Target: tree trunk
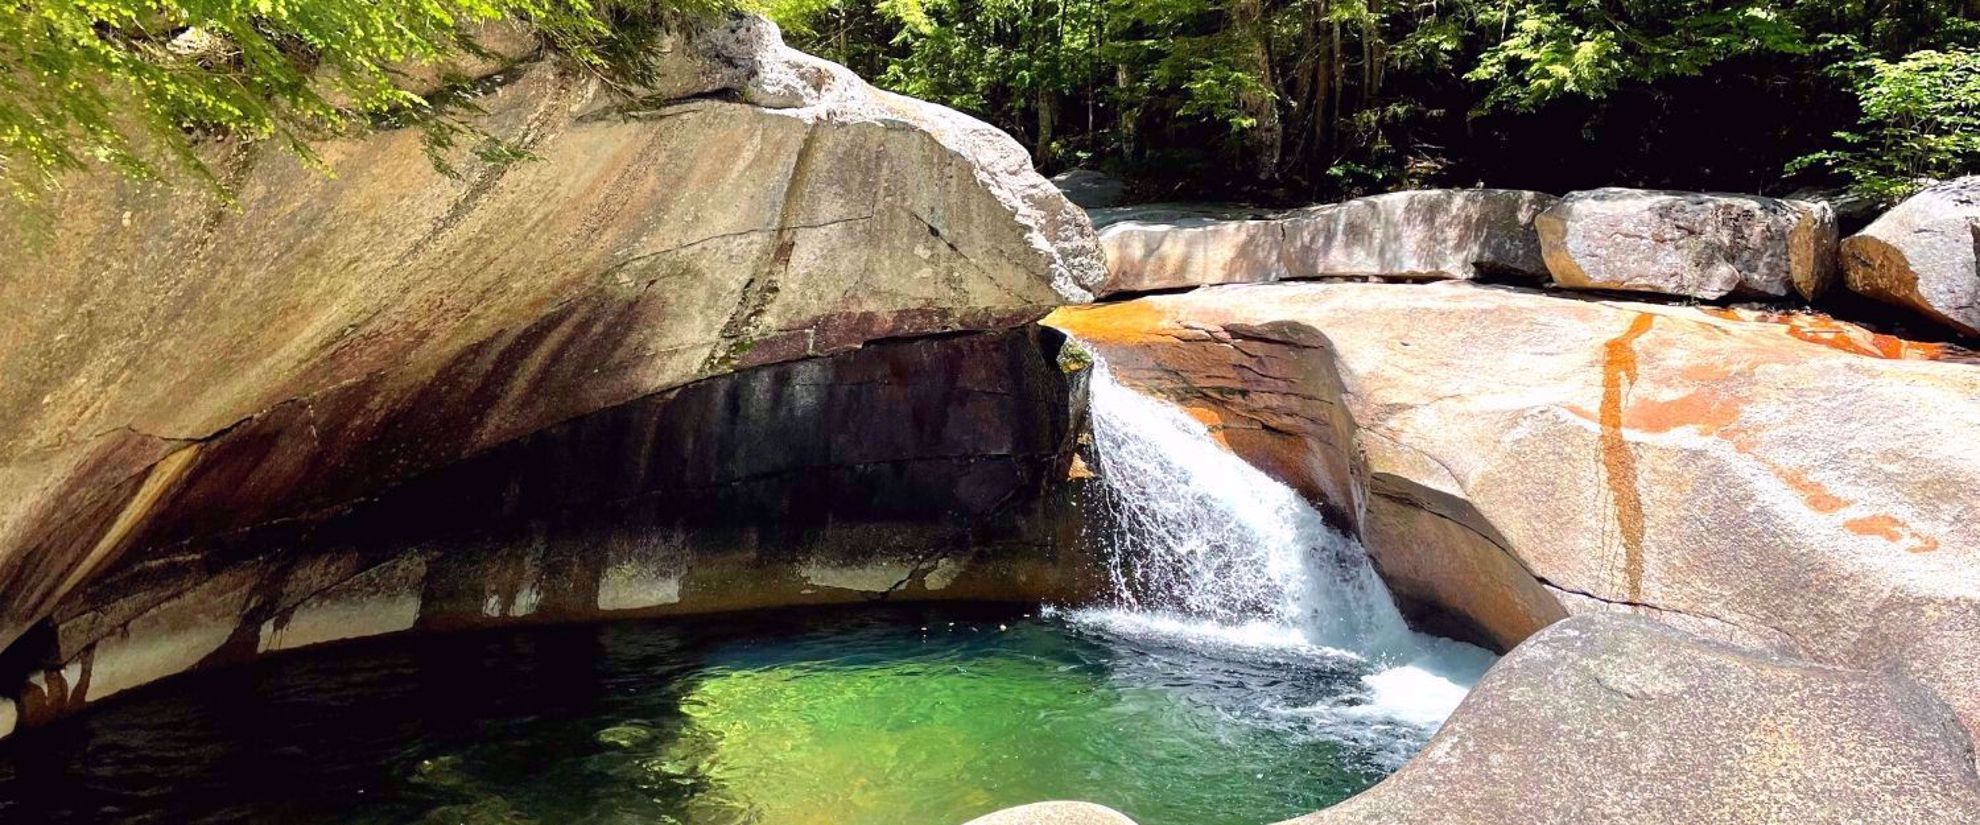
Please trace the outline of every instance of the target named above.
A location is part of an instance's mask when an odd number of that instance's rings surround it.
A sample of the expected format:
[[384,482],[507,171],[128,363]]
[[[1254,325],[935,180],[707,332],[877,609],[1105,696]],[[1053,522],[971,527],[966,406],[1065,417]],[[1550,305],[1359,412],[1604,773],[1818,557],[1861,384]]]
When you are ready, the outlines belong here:
[[1245,57],[1248,71],[1257,82],[1259,88],[1247,88],[1240,96],[1239,105],[1254,122],[1246,132],[1244,141],[1256,180],[1265,181],[1276,179],[1279,170],[1283,133],[1278,107],[1278,91],[1275,79],[1268,30],[1264,16],[1263,0],[1236,0],[1235,15],[1239,35],[1244,39]]

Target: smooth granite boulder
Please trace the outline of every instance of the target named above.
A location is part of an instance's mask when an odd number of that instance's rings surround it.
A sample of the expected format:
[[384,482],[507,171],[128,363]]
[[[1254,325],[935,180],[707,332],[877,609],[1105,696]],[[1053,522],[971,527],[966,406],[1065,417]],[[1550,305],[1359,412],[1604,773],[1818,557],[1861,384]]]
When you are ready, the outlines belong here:
[[1837,235],[1833,210],[1825,203],[1806,203],[1753,196],[1608,188],[1571,193],[1537,217],[1537,224],[1546,266],[1556,284],[1571,288],[1650,292],[1711,300],[1729,295],[1816,298],[1835,280]]
[[[844,68],[788,49],[767,20],[731,15],[666,32],[649,87],[626,91],[545,53],[482,77],[475,125],[528,150],[531,159],[501,164],[463,150],[451,158],[458,177],[436,171],[419,129],[384,130],[321,144],[322,170],[266,146],[208,145],[216,169],[238,192],[238,205],[211,203],[182,191],[110,177],[79,180],[45,202],[53,221],[0,217],[0,376],[0,644],[11,642],[65,608],[64,599],[115,570],[169,568],[160,562],[266,525],[314,520],[408,479],[577,417],[743,369],[850,352],[872,341],[1020,326],[1061,304],[1087,300],[1105,275],[1089,219],[1034,170],[1022,146],[994,128],[945,108],[872,89]],[[117,617],[147,608],[137,599],[119,607]],[[185,652],[216,640],[187,637]]]
[[1289,283],[1224,287],[1058,311],[1047,322],[1082,340],[1127,385],[1179,402],[1251,463],[1300,490],[1361,539],[1392,590],[1419,618],[1451,618],[1502,650],[1571,612],[1636,611],[1701,634],[1774,649],[1833,665],[1898,670],[1943,698],[1972,729],[1980,730],[1980,523],[1970,516],[1980,477],[1980,365],[1958,362],[1941,346],[1903,341],[1819,316],[1578,299],[1456,282],[1434,284]]
[[1392,279],[1467,280],[1483,275],[1539,280],[1547,276],[1534,219],[1557,200],[1553,196],[1529,191],[1489,189],[1446,189],[1396,192],[1295,211],[1283,217],[1285,278],[1368,276]]
[[1939,184],[1909,198],[1842,243],[1843,272],[1849,289],[1865,296],[1921,312],[1968,335],[1980,335],[1980,175]]
[[1947,708],[1928,693],[1894,675],[1833,668],[1704,639],[1637,616],[1595,615],[1571,618],[1531,638],[1497,663],[1426,747],[1397,773],[1354,798],[1285,825],[1506,825],[1663,825],[1667,823],[1893,825],[1980,821],[1980,789],[1971,742]]

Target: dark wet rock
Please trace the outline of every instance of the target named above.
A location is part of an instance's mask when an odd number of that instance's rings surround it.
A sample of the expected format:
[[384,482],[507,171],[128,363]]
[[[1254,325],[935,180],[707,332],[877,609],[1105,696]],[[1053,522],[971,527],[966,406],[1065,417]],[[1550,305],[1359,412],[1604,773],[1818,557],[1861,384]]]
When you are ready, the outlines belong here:
[[1637,616],[1593,615],[1571,618],[1535,635],[1496,664],[1423,751],[1390,778],[1337,806],[1290,822],[1300,825],[1443,823],[1450,825],[1661,823],[1940,823],[1980,821],[1980,778],[1975,775],[1973,746],[1951,712],[1932,695],[1894,674],[1839,669],[1704,639]]
[[161,547],[149,546],[64,600],[53,617],[54,632],[20,695],[25,721],[36,725],[170,674],[325,642],[405,631],[714,612],[731,609],[894,599],[1069,601],[1087,590],[1065,478],[1071,461],[1076,389],[1056,366],[1057,334],[1030,329],[875,344],[848,353],[739,371],[580,416],[327,512]]
[[1125,200],[1127,192],[1126,184],[1116,177],[1090,169],[1072,169],[1052,177],[1051,181],[1074,204],[1088,210],[1120,206]]

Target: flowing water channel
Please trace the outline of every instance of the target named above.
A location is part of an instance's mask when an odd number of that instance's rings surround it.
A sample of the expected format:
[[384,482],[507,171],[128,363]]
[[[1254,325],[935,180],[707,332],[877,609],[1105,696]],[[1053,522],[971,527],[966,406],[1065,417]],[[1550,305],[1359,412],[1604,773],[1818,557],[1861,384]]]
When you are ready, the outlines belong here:
[[1100,365],[1093,376],[1093,419],[1115,592],[1107,604],[1080,609],[944,606],[785,611],[698,619],[371,640],[165,682],[61,724],[22,733],[0,750],[0,822],[594,825],[952,825],[999,808],[1043,799],[1080,798],[1115,806],[1147,825],[1262,825],[1334,803],[1380,779],[1416,750],[1491,659],[1483,650],[1410,632],[1361,551],[1297,496],[1218,447],[1204,428],[1176,409],[1117,385]]

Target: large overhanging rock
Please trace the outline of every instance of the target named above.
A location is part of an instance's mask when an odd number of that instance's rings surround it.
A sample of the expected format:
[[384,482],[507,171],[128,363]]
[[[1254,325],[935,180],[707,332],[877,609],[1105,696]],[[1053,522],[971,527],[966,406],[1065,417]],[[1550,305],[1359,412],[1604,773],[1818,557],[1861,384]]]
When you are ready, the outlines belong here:
[[1712,300],[1730,295],[1785,297],[1796,293],[1811,300],[1824,292],[1835,278],[1836,232],[1834,213],[1827,205],[1749,196],[1609,188],[1571,193],[1539,216],[1537,224],[1547,267],[1555,283],[1566,287],[1650,292]]
[[1635,617],[1585,615],[1554,625],[1498,662],[1421,753],[1394,775],[1354,798],[1286,825],[1575,823],[1582,825],[1641,823],[1890,823],[1966,822],[1980,819],[1980,786],[1968,737],[1940,702],[1899,677],[1817,665],[1710,641]]
[[1466,285],[1306,284],[1225,287],[1058,312],[1047,321],[1097,348],[1123,381],[1185,403],[1252,462],[1305,491],[1356,530],[1400,598],[1462,616],[1478,634],[1506,647],[1570,612],[1640,611],[1698,632],[1784,650],[1830,664],[1901,669],[1946,699],[1970,728],[1980,728],[1980,527],[1970,514],[1970,493],[1980,482],[1980,366],[1930,359],[1937,351],[1813,316],[1762,316],[1725,310],[1582,300]]
[[1412,280],[1467,280],[1486,275],[1541,279],[1546,271],[1533,219],[1556,200],[1549,195],[1518,190],[1450,189],[1403,191],[1277,214],[1241,214],[1241,210],[1178,210],[1156,206],[1094,210],[1110,275],[1102,293],[1142,292],[1221,284],[1269,282],[1284,279],[1349,277]]
[[[6,671],[0,702],[0,736],[17,711],[22,725],[42,724],[160,678],[314,644],[399,632],[901,599],[959,599],[1067,603],[1081,598],[1096,570],[1063,531],[1075,527],[1066,475],[1074,418],[1069,382],[1054,362],[1057,335],[1032,328],[874,343],[851,352],[745,369],[582,415],[409,479],[324,517],[279,521],[166,549],[87,581],[58,604],[47,628],[20,641],[14,660],[34,665],[27,674]],[[246,423],[241,437],[217,442],[201,459],[228,466],[254,462],[261,438],[282,432],[283,418]]]
[[1980,175],[1936,185],[1908,199],[1842,243],[1843,268],[1848,287],[1859,294],[1922,312],[1967,334],[1980,335],[1980,207]]
[[476,124],[533,156],[515,164],[453,156],[458,178],[436,172],[417,129],[386,131],[319,146],[325,173],[277,151],[214,147],[219,170],[240,195],[237,208],[109,177],[80,180],[45,205],[51,220],[0,219],[0,307],[0,489],[0,643],[14,639],[82,584],[163,548],[334,510],[379,488],[573,417],[741,368],[846,351],[876,339],[1016,325],[1088,295],[1104,276],[1088,219],[1031,169],[1022,147],[993,128],[943,108],[873,90],[842,68],[786,49],[766,21],[737,17],[666,36],[653,88],[629,95],[553,58],[524,63],[486,80]]

